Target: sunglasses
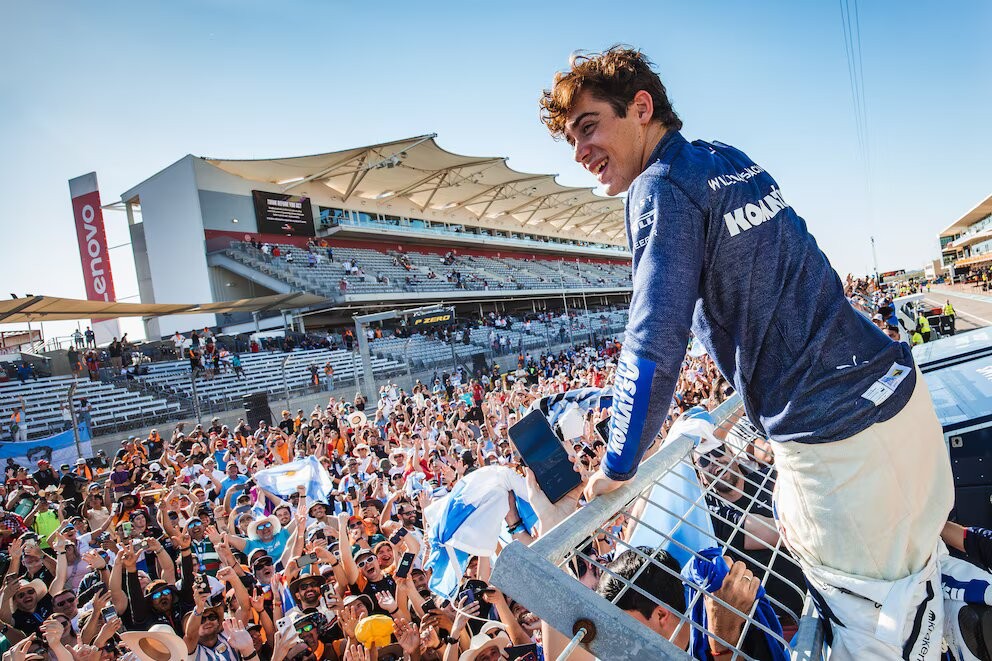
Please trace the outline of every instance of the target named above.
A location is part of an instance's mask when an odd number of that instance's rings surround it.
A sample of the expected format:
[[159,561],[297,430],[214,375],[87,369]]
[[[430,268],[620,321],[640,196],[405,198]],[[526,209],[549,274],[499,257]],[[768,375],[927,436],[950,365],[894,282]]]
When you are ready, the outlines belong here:
[[377,560],[376,556],[371,556],[356,562],[357,567],[362,568],[368,565]]
[[697,460],[697,462],[700,468],[706,468],[717,458],[721,458],[725,456],[725,452],[722,446],[720,446],[705,454],[700,455]]
[[262,531],[260,530],[265,530],[270,528],[274,525],[270,522],[266,522],[257,526],[257,530]]
[[166,588],[154,592],[150,595],[152,599],[157,599],[162,597],[167,596],[172,594],[172,590],[170,588]]
[[72,598],[65,599],[57,602],[53,602],[53,606],[56,608],[65,608],[71,604],[75,603],[76,599],[75,597],[70,597]]
[[211,621],[220,621],[220,615],[215,612],[209,612],[203,613],[202,620]]
[[315,629],[315,625],[312,623],[307,623],[297,627],[296,628],[297,633],[307,633]]
[[259,560],[254,563],[253,568],[256,571],[273,566],[274,562],[271,558],[265,558]]
[[353,523],[348,525],[349,529],[359,529],[364,527],[364,523]]
[[193,520],[189,522],[188,527],[191,528],[203,525],[202,521],[198,520]]

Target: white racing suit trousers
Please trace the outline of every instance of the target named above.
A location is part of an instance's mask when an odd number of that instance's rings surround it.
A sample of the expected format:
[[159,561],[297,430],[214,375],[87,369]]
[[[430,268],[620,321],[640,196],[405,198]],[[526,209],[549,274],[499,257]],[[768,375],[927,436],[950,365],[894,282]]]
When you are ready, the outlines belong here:
[[[925,382],[917,369],[914,393],[899,414],[846,439],[821,444],[773,443],[778,476],[775,496],[776,514],[784,540],[802,566],[816,593],[817,607],[832,627],[832,658],[927,659],[939,656],[943,617],[939,572],[935,553],[942,528],[953,504],[953,483],[947,451]],[[866,654],[865,647],[874,639],[876,647]]]

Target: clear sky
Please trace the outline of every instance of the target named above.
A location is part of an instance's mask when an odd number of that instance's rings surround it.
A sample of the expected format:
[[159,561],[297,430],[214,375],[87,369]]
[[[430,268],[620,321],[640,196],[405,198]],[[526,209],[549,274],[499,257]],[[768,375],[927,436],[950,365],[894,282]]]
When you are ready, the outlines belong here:
[[[572,161],[567,145],[553,141],[538,120],[537,97],[574,49],[598,50],[620,41],[643,49],[656,64],[691,139],[719,140],[743,149],[778,180],[785,197],[802,216],[839,272],[867,273],[872,263],[869,236],[877,236],[879,269],[916,268],[937,255],[936,233],[992,192],[992,44],[992,4],[982,0],[944,4],[898,1],[861,1],[860,27],[871,161],[871,198],[858,146],[839,2],[673,2],[613,3],[331,2],[223,0],[84,3],[52,0],[9,4],[0,34],[0,216],[5,247],[0,263],[0,295],[28,293],[85,297],[66,180],[96,170],[104,204],[117,200],[120,193],[186,154],[235,158],[276,157],[328,151],[436,131],[441,147],[468,155],[505,155],[518,171],[559,173],[563,184],[589,186],[595,182]],[[137,294],[129,246],[112,250],[118,299]],[[111,247],[128,242],[124,214],[106,212]],[[65,325],[45,324],[48,333],[65,332]]]

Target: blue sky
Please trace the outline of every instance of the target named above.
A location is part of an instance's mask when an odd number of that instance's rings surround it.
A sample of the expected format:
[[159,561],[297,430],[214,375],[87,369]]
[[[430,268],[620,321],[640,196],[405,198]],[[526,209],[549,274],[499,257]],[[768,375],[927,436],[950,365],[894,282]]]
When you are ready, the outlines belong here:
[[[940,6],[919,2],[861,2],[860,22],[872,165],[870,200],[858,146],[838,2],[644,2],[606,7],[601,3],[347,3],[288,1],[199,0],[163,3],[79,2],[16,3],[6,9],[0,44],[0,142],[0,217],[7,246],[0,269],[0,291],[84,297],[66,179],[95,169],[104,203],[187,153],[236,158],[309,154],[435,131],[444,148],[463,154],[510,156],[509,166],[522,171],[559,173],[561,183],[586,186],[595,183],[572,161],[566,144],[553,142],[537,119],[537,97],[574,49],[598,50],[620,41],[642,48],[657,65],[689,137],[724,141],[743,149],[778,180],[786,198],[804,218],[838,271],[864,273],[872,263],[868,236],[877,236],[880,269],[916,267],[937,254],[936,233],[992,192],[992,133],[987,122],[992,101],[992,4],[977,0]],[[119,298],[137,294],[130,254],[125,246],[112,251]],[[124,214],[107,213],[110,245],[128,242]]]

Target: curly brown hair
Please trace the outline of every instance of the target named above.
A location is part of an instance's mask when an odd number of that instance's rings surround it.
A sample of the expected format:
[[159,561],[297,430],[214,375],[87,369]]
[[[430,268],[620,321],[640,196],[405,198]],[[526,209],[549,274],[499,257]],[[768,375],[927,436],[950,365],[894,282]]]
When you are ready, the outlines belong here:
[[603,52],[575,55],[571,58],[569,71],[556,73],[552,88],[544,91],[540,101],[542,121],[556,139],[564,138],[567,117],[580,92],[588,91],[597,99],[608,102],[620,118],[625,117],[629,106],[637,92],[643,90],[649,93],[653,101],[654,108],[652,119],[659,121],[669,130],[680,130],[683,124],[673,109],[665,88],[656,72],[652,70],[652,64],[640,50],[616,45]]

